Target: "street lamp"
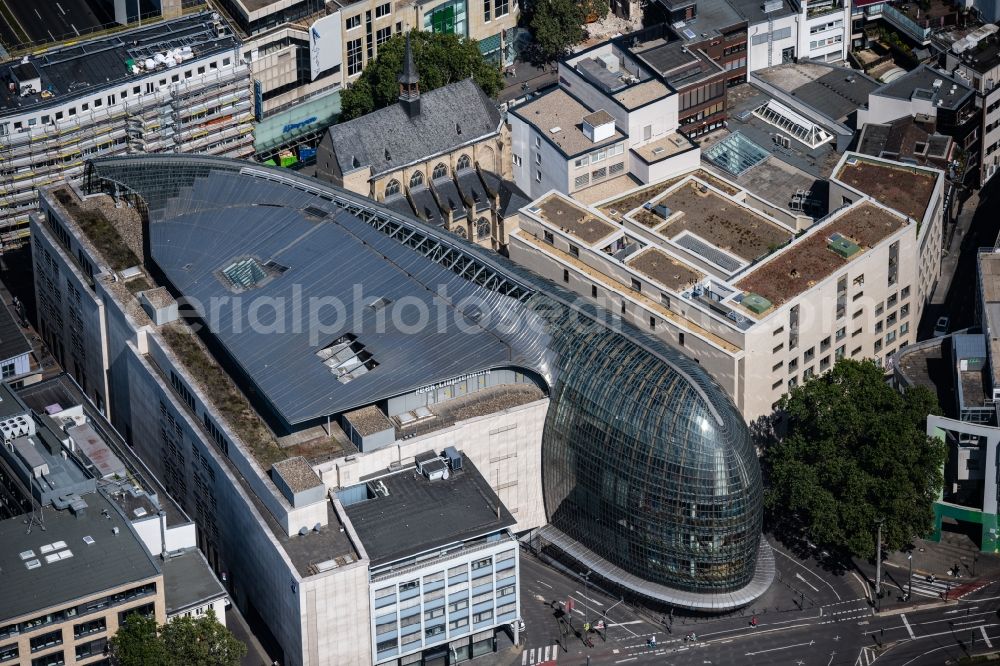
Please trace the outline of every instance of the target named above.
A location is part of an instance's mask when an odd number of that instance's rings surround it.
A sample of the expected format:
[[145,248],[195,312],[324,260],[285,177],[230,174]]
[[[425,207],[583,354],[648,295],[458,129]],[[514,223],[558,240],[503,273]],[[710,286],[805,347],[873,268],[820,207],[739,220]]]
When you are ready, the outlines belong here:
[[912,563],[912,553],[907,555],[907,558],[909,562],[909,577],[907,597],[907,601],[910,601],[912,598],[912,574],[913,570]]
[[875,582],[876,604],[877,611],[880,611],[881,588],[881,553],[882,541],[881,537],[883,524],[885,519],[881,518],[876,521],[878,527],[877,536],[876,578]]

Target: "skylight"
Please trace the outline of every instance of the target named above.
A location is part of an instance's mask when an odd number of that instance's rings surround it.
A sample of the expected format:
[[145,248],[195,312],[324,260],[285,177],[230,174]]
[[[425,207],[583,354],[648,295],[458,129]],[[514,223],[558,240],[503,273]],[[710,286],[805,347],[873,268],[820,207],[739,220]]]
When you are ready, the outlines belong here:
[[703,153],[706,159],[737,177],[764,160],[769,156],[769,152],[765,150],[738,132],[735,132],[710,148]]
[[371,353],[365,349],[364,345],[352,334],[346,334],[318,351],[317,355],[339,382],[345,384],[374,369],[378,364],[373,358]]
[[267,274],[263,267],[253,258],[243,258],[229,265],[222,269],[223,274],[234,288],[244,290],[253,288],[267,276]]
[[784,131],[810,148],[816,148],[832,140],[832,134],[778,102],[774,100],[769,100],[754,110],[754,114],[766,122]]

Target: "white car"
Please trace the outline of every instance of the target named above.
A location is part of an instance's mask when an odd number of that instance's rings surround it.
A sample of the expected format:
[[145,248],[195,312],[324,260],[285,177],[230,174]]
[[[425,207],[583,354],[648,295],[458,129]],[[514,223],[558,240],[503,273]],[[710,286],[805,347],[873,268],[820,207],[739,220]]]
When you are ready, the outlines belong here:
[[933,337],[943,337],[947,335],[949,329],[950,319],[946,315],[938,318],[933,331]]

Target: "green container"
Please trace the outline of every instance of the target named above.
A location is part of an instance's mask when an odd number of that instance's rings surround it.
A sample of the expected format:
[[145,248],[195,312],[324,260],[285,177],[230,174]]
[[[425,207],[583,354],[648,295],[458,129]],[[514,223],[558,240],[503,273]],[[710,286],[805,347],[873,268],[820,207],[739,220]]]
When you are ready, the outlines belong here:
[[767,299],[762,296],[753,293],[749,293],[743,298],[742,305],[755,314],[762,314],[772,307],[772,303]]

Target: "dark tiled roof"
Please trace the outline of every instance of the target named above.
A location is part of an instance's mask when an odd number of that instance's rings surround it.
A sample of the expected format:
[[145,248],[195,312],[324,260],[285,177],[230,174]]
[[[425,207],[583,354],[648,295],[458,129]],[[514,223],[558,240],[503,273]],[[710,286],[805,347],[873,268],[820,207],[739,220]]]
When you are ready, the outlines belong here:
[[213,601],[226,596],[226,591],[212,572],[207,561],[197,548],[191,548],[178,555],[172,555],[162,562],[166,610],[169,615]]
[[471,78],[420,94],[421,113],[411,119],[399,103],[329,128],[328,139],[342,171],[347,173],[355,169],[355,157],[360,167],[371,166],[373,174],[380,174],[438,154],[446,153],[485,136],[498,133],[501,119],[495,104]]

